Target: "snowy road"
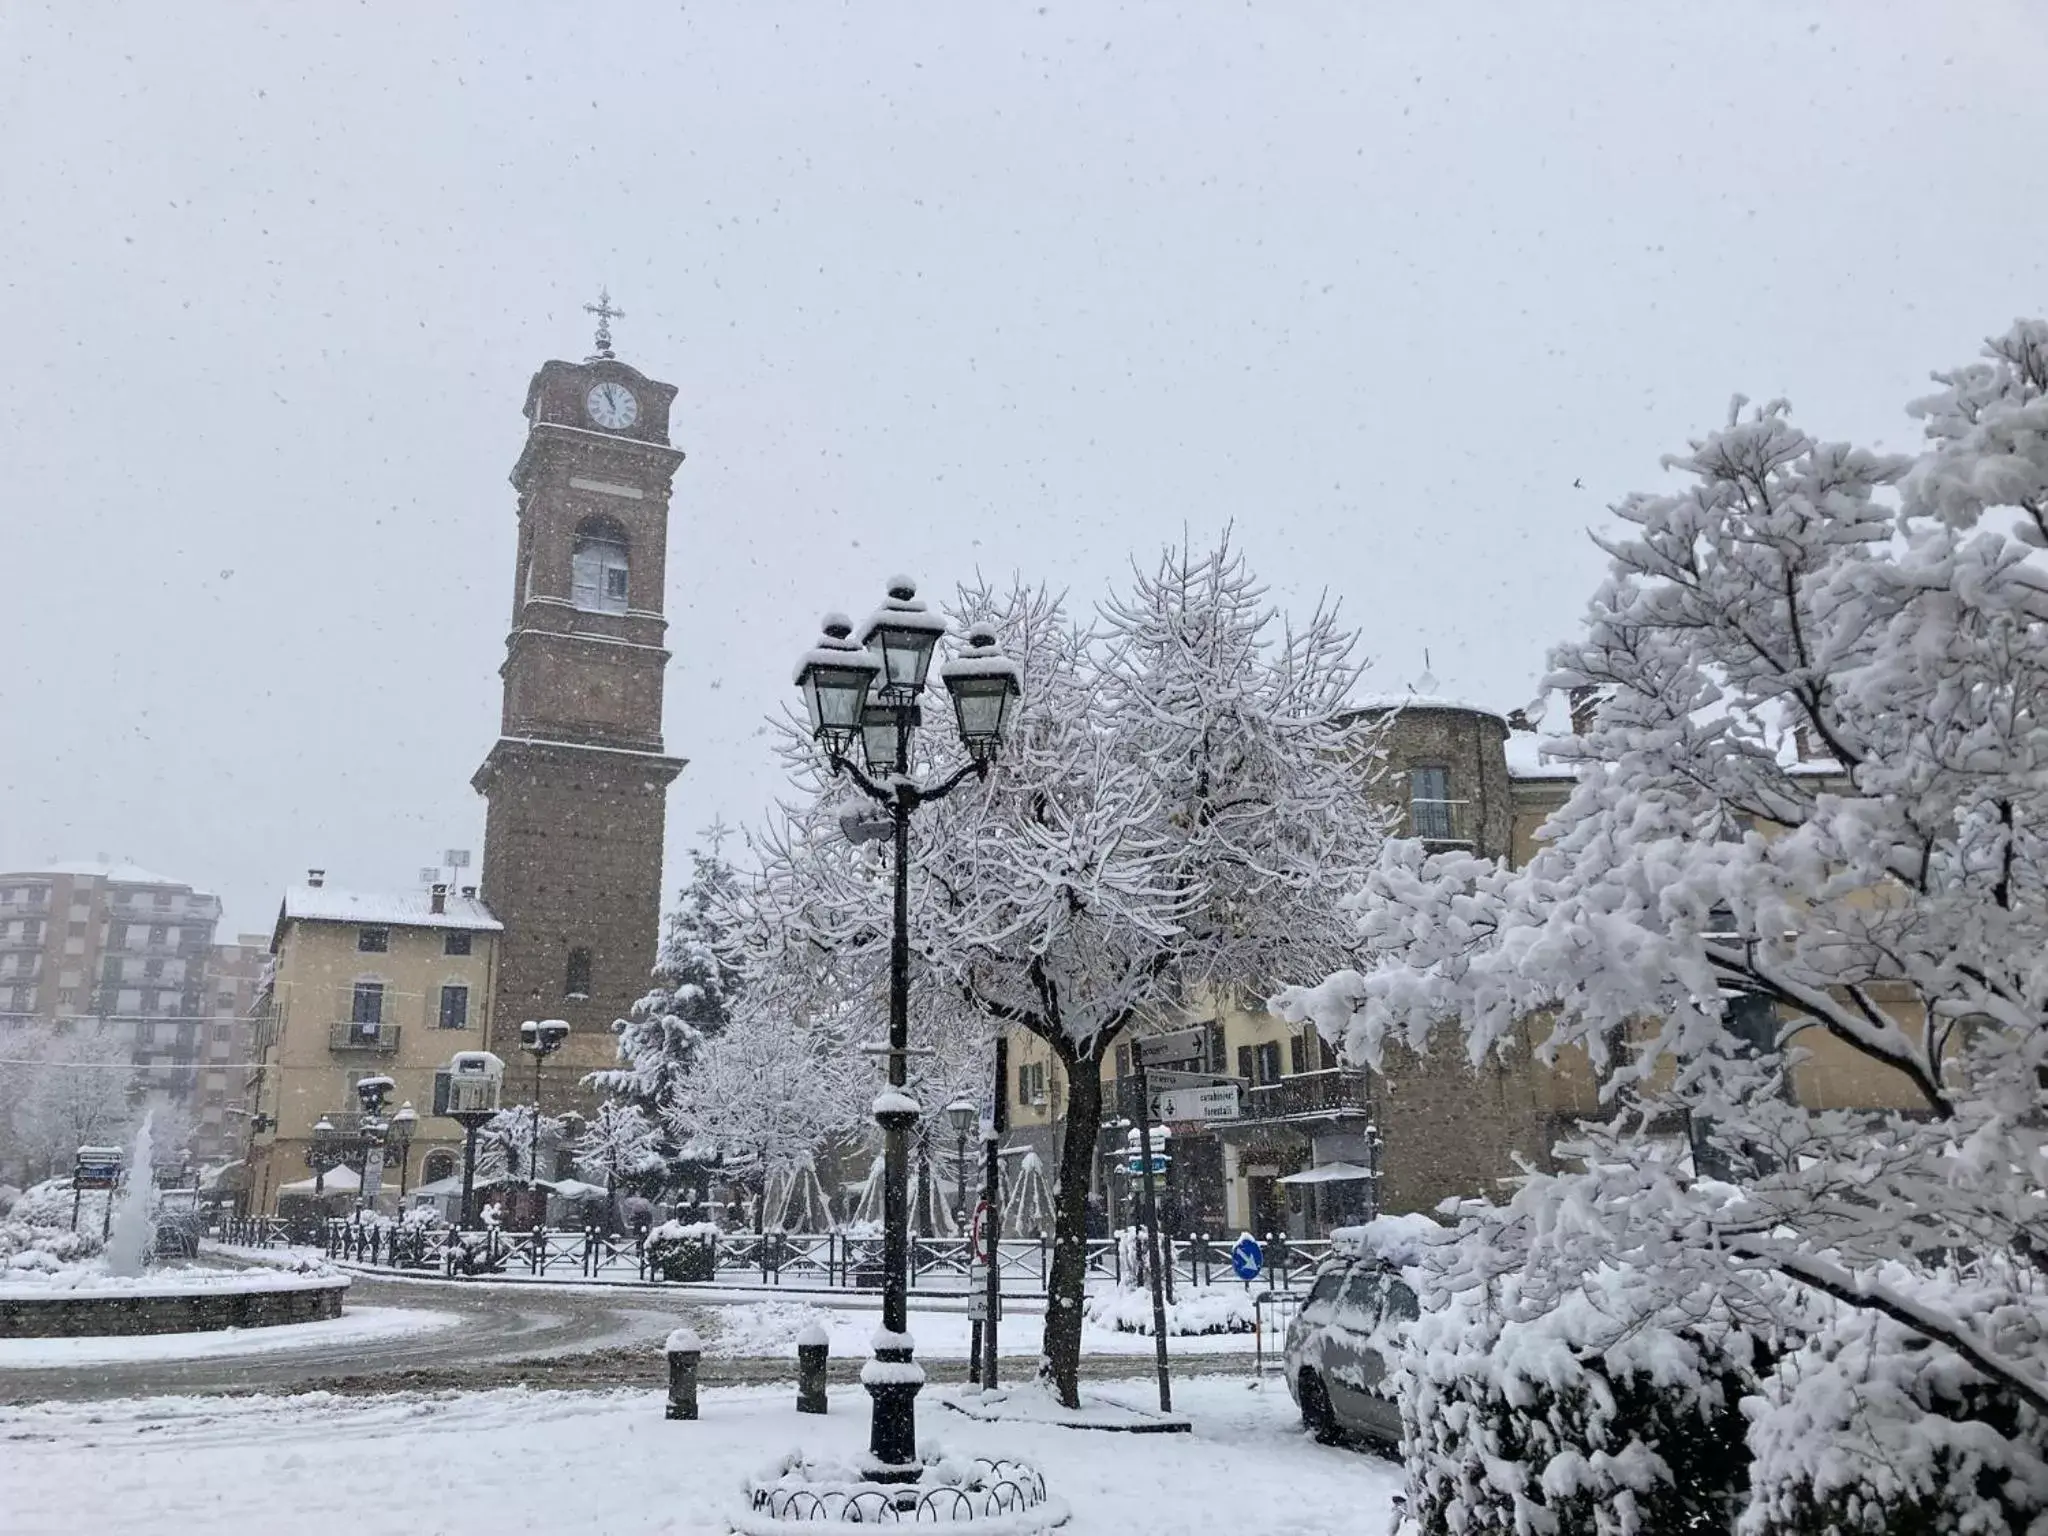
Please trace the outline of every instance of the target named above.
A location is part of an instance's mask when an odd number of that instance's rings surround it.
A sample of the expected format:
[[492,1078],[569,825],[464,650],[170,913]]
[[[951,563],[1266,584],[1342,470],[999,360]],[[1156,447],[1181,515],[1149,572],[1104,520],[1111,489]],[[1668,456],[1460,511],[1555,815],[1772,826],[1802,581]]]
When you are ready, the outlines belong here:
[[289,1348],[281,1337],[277,1347],[248,1355],[200,1354],[195,1358],[10,1368],[0,1363],[0,1401],[16,1403],[43,1398],[104,1398],[146,1394],[301,1388],[347,1378],[415,1371],[487,1374],[493,1366],[515,1358],[572,1357],[605,1350],[651,1354],[657,1341],[681,1320],[701,1320],[701,1311],[650,1304],[642,1297],[607,1294],[587,1296],[550,1291],[516,1291],[501,1287],[417,1286],[358,1278],[348,1292],[347,1308],[396,1308],[452,1314],[455,1322],[415,1335],[364,1339],[348,1337]]
[[[866,1443],[866,1400],[857,1387],[835,1388],[827,1418],[797,1416],[788,1390],[753,1387],[707,1391],[700,1422],[667,1423],[655,1392],[567,1393],[522,1390],[367,1398],[161,1399],[0,1409],[0,1477],[8,1536],[145,1536],[204,1530],[211,1536],[266,1536],[286,1525],[297,1536],[364,1536],[365,1532],[432,1531],[441,1536],[509,1536],[509,1532],[720,1533],[742,1476],[793,1445],[847,1456]],[[1212,1377],[1186,1383],[1177,1402],[1195,1421],[1192,1435],[1131,1437],[1027,1424],[989,1426],[929,1405],[919,1413],[920,1437],[959,1452],[1021,1454],[1037,1462],[1074,1513],[1066,1536],[1186,1536],[1286,1531],[1291,1536],[1387,1536],[1400,1469],[1375,1457],[1315,1445],[1300,1430],[1283,1387]]]
[[[793,1375],[791,1344],[798,1329],[813,1320],[825,1322],[832,1337],[834,1379],[853,1379],[878,1316],[872,1308],[825,1312],[797,1297],[741,1297],[727,1304],[685,1303],[679,1294],[584,1286],[464,1284],[357,1277],[349,1290],[347,1310],[407,1312],[427,1326],[311,1336],[286,1327],[241,1334],[229,1354],[217,1336],[190,1335],[190,1356],[175,1359],[176,1340],[0,1341],[0,1403],[176,1394],[326,1390],[357,1394],[404,1390],[467,1390],[521,1385],[574,1388],[652,1385],[662,1378],[659,1341],[684,1322],[712,1343],[702,1374],[707,1383],[777,1380]],[[966,1318],[950,1314],[919,1315],[914,1309],[910,1323],[936,1379],[959,1379],[966,1342]],[[1150,1340],[1089,1329],[1082,1371],[1092,1378],[1142,1376],[1150,1371]],[[1176,1371],[1246,1373],[1250,1365],[1243,1338],[1175,1339]],[[1034,1370],[1041,1319],[1022,1313],[1005,1324],[1005,1377],[1024,1380]],[[59,1358],[69,1343],[77,1346],[73,1359]]]

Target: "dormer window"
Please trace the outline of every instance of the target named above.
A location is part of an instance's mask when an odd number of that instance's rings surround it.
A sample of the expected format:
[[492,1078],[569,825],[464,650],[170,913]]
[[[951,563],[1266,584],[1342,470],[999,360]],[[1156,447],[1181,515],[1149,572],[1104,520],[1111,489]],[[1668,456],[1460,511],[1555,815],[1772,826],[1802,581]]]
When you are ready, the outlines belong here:
[[572,551],[572,604],[578,610],[622,615],[628,611],[629,557],[624,535],[608,522],[592,521],[579,529]]

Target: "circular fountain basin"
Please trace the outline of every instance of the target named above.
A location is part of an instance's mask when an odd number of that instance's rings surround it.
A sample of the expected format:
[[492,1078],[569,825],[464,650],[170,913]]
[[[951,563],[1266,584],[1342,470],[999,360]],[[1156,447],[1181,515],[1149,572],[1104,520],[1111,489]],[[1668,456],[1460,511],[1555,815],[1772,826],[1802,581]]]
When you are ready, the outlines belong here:
[[340,1317],[347,1275],[294,1275],[256,1271],[192,1270],[164,1270],[134,1278],[89,1274],[0,1283],[0,1339],[138,1335],[266,1327]]

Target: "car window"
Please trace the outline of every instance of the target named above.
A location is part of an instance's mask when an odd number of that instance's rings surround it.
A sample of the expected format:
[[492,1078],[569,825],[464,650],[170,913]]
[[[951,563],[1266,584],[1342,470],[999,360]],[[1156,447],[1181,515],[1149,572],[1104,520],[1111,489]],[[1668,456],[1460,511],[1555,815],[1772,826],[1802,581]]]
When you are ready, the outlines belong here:
[[1342,1306],[1347,1313],[1357,1314],[1357,1321],[1370,1320],[1376,1308],[1381,1277],[1368,1270],[1361,1269],[1351,1273],[1346,1280],[1342,1295]]
[[1305,1304],[1331,1301],[1337,1294],[1344,1277],[1338,1272],[1328,1272],[1318,1277],[1309,1293]]
[[1389,1283],[1386,1293],[1387,1314],[1390,1320],[1407,1322],[1417,1320],[1420,1314],[1419,1301],[1414,1290],[1404,1282],[1397,1279]]

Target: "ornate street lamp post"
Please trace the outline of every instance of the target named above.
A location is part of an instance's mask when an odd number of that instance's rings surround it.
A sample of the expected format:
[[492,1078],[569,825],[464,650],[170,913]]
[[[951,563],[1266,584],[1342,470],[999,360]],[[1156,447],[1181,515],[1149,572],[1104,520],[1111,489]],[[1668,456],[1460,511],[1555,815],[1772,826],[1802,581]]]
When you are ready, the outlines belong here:
[[360,1130],[361,1175],[358,1187],[357,1212],[361,1212],[366,1206],[374,1213],[381,1186],[385,1152],[386,1127],[381,1118],[383,1105],[396,1084],[390,1076],[376,1075],[358,1079],[355,1088],[362,1110]]
[[[937,784],[920,784],[911,777],[912,732],[922,724],[921,702],[934,649],[948,625],[917,599],[914,582],[898,576],[889,582],[887,599],[854,643],[849,619],[828,615],[821,640],[799,663],[795,680],[804,693],[815,738],[827,752],[834,773],[847,773],[862,792],[888,812],[892,837],[894,896],[886,1086],[874,1102],[873,1115],[884,1134],[884,1258],[882,1327],[863,1381],[873,1400],[868,1476],[891,1483],[917,1480],[915,1398],[922,1383],[907,1331],[907,1137],[922,1111],[907,1090],[909,956],[908,917],[909,822],[918,807],[946,796],[969,776],[984,776],[994,759],[1020,689],[1018,667],[996,648],[994,631],[980,624],[969,632],[965,648],[942,668],[941,677],[953,700],[959,734],[970,761]],[[849,758],[858,739],[867,771]]]
[[968,1133],[978,1123],[979,1107],[964,1096],[955,1099],[946,1109],[947,1118],[956,1134],[956,1191],[955,1210],[956,1226],[962,1235],[972,1237],[968,1230],[966,1141]]
[[565,1043],[571,1028],[565,1020],[552,1019],[540,1021],[525,1021],[520,1025],[521,1048],[532,1056],[534,1063],[534,1095],[530,1133],[529,1162],[529,1189],[536,1206],[532,1226],[537,1230],[542,1226],[545,1212],[545,1197],[540,1194],[537,1154],[541,1111],[541,1073],[543,1061]]
[[405,1202],[409,1188],[409,1160],[410,1144],[416,1130],[418,1115],[409,1101],[402,1104],[389,1121],[386,1132],[387,1141],[399,1161],[400,1183],[398,1198],[398,1213],[402,1220],[405,1210]]

